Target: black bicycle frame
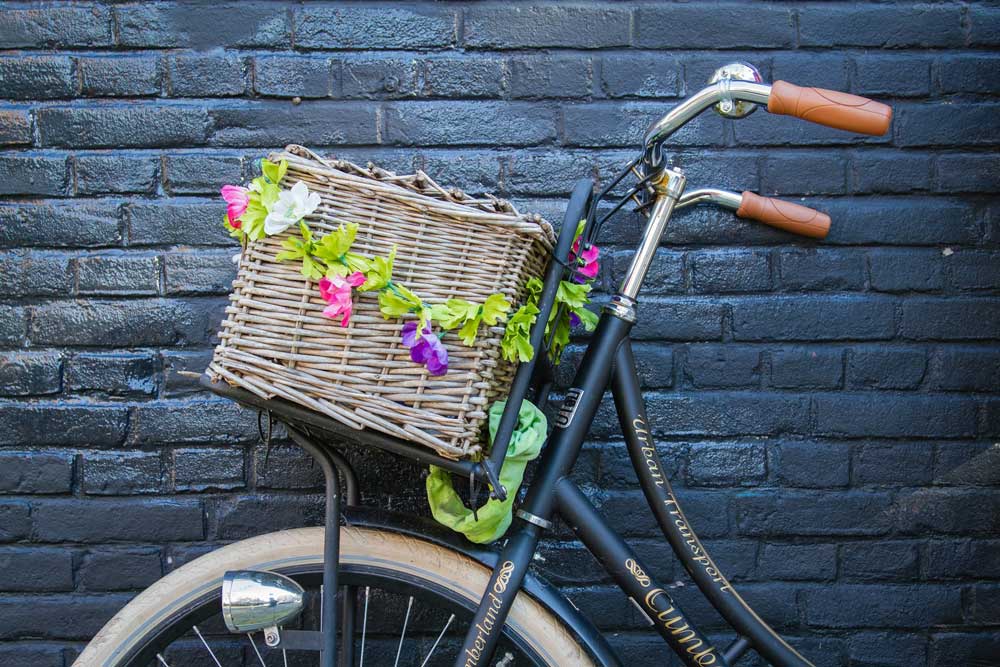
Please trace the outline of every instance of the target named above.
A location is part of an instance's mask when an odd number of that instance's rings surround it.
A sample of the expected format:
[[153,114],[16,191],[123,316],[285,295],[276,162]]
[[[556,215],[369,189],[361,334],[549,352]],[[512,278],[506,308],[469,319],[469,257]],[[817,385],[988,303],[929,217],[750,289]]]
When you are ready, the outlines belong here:
[[[632,322],[610,309],[605,309],[561,408],[531,484],[526,494],[456,662],[456,667],[478,667],[490,663],[508,613],[529,566],[543,530],[551,526],[554,515],[561,516],[619,586],[651,620],[656,630],[688,667],[727,666],[751,648],[777,667],[811,667],[811,663],[795,651],[749,608],[707,553],[678,504],[651,436],[629,338]],[[630,457],[647,501],[671,547],[701,591],[737,633],[737,639],[728,647],[720,651],[690,620],[662,586],[651,577],[650,570],[612,528],[569,477],[608,385],[610,384]]]

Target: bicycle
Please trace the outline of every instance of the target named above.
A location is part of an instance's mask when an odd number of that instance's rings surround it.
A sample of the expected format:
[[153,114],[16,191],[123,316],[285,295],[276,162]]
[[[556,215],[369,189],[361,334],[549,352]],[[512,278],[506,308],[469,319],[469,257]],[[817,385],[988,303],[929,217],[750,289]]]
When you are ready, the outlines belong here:
[[[648,216],[647,226],[618,292],[606,306],[563,401],[542,456],[499,553],[476,547],[419,519],[360,508],[358,480],[348,461],[331,445],[347,440],[379,448],[489,484],[494,497],[506,497],[496,475],[504,453],[497,446],[482,462],[452,461],[411,447],[387,435],[348,429],[318,413],[204,379],[205,387],[281,420],[294,440],[320,462],[326,479],[326,526],[271,533],[232,544],[184,565],[136,597],[101,630],[76,661],[78,667],[157,664],[169,667],[199,659],[221,667],[224,659],[241,664],[289,664],[289,651],[311,665],[317,651],[323,667],[364,663],[486,665],[499,655],[497,664],[576,665],[621,665],[607,641],[567,599],[528,570],[540,538],[558,514],[687,667],[731,666],[751,649],[777,667],[804,667],[812,665],[752,611],[709,555],[681,510],[653,441],[629,339],[641,285],[674,211],[705,202],[735,211],[737,215],[808,237],[824,238],[831,224],[828,216],[796,203],[716,189],[687,190],[685,174],[665,163],[662,145],[674,132],[710,107],[725,117],[739,120],[765,103],[769,111],[859,133],[881,135],[889,129],[891,108],[858,96],[779,83],[765,84],[754,67],[739,62],[719,69],[706,87],[674,107],[645,133],[643,152],[595,195],[592,181],[579,181],[572,192],[538,305],[543,314],[550,311],[579,220],[585,220],[583,239],[592,244],[604,223],[631,200]],[[632,464],[649,507],[672,549],[702,593],[737,634],[726,648],[717,647],[694,625],[635,552],[618,536],[569,476],[609,384]],[[538,404],[547,400],[551,376],[523,363],[512,384],[511,399],[531,394]],[[600,216],[597,206],[630,174],[638,181]],[[535,350],[543,344],[544,326],[531,330]],[[231,633],[222,634],[219,615]],[[507,419],[499,433],[514,428]],[[300,629],[318,623],[320,630]]]

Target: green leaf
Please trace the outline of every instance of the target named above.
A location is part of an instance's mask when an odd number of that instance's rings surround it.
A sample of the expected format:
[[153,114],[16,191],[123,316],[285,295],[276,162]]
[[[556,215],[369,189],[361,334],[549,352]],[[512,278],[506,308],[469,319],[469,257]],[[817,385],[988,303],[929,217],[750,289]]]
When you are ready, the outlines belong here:
[[279,184],[287,171],[288,164],[286,160],[281,160],[280,163],[276,164],[266,159],[261,159],[261,165],[262,173],[272,184]]
[[472,346],[475,343],[481,319],[477,317],[466,321],[459,331],[458,334],[464,344],[468,346]]
[[487,325],[494,326],[499,322],[506,320],[506,315],[512,307],[510,302],[501,294],[497,293],[488,297],[484,303],[482,309],[482,319]]
[[413,308],[412,304],[389,289],[385,289],[378,296],[380,309],[385,319],[389,319],[401,317],[410,312]]
[[587,331],[593,331],[598,323],[599,317],[596,313],[585,308],[581,307],[582,308],[573,309],[573,312],[578,316],[581,321],[581,323]]
[[366,282],[358,289],[361,291],[370,291],[381,290],[388,286],[391,281],[394,261],[396,252],[396,248],[394,245],[388,257],[376,257],[372,260],[370,269],[366,274]]
[[348,252],[344,255],[344,259],[350,272],[357,272],[366,273],[370,270],[372,265],[371,260],[357,254]]
[[572,308],[579,308],[589,303],[589,293],[591,289],[591,285],[570,282],[565,280],[560,282],[556,297],[556,301],[567,305]]

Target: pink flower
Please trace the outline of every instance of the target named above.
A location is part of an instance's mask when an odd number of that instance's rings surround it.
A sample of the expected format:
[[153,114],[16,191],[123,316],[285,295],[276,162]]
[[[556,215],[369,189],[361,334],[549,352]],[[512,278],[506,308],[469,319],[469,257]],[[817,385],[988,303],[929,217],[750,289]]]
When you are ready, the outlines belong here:
[[598,256],[599,258],[599,248],[595,245],[591,245],[580,253],[580,240],[578,237],[574,242],[571,250],[570,261],[576,264],[575,268],[577,275],[573,278],[578,282],[585,282],[580,277],[581,275],[591,279],[597,276],[599,269]]
[[242,187],[230,185],[226,185],[221,188],[221,194],[223,198],[227,203],[227,215],[231,226],[235,229],[239,229],[241,226],[239,219],[245,212],[248,206],[249,200],[249,191]]
[[323,315],[334,320],[340,315],[342,328],[348,326],[353,307],[352,294],[352,288],[359,286],[365,282],[365,276],[360,272],[356,272],[345,277],[335,275],[331,278],[322,278],[318,285],[321,296],[330,304],[323,311]]
[[402,334],[402,341],[405,347],[410,349],[411,360],[417,363],[426,365],[431,375],[438,376],[446,374],[448,369],[448,355],[447,350],[436,335],[427,326],[418,334],[416,321],[410,321],[403,325]]

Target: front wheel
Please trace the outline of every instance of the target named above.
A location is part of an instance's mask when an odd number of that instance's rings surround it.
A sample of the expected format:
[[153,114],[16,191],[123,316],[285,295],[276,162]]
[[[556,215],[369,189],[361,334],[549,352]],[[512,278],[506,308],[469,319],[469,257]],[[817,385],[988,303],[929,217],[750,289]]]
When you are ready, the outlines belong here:
[[[74,667],[92,667],[224,665],[317,665],[318,653],[269,650],[259,634],[229,635],[221,620],[221,590],[223,574],[229,570],[268,570],[289,576],[305,587],[312,600],[301,618],[305,627],[317,628],[323,561],[323,528],[303,528],[264,535],[235,543],[205,555],[176,570],[139,595],[104,626],[74,663]],[[356,600],[354,661],[366,665],[453,665],[491,571],[465,555],[418,538],[374,528],[341,527],[340,581]],[[514,602],[496,658],[496,665],[593,666],[593,661],[558,619],[522,591]]]

